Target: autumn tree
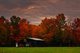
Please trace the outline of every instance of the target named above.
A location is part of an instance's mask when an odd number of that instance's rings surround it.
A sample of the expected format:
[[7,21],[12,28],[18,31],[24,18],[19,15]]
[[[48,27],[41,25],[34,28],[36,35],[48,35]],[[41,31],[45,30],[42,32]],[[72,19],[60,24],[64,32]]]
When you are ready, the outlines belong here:
[[40,36],[47,42],[49,42],[53,39],[54,33],[53,31],[55,30],[55,19],[53,18],[49,19],[45,18],[44,21],[43,19],[40,25],[39,32],[40,32]]
[[29,24],[27,20],[26,19],[22,19],[22,21],[21,19],[19,24],[20,28],[19,26],[20,31],[20,35],[24,36],[25,38],[25,36],[28,37],[31,35],[31,29],[29,28]]
[[21,19],[19,23],[15,25],[17,26],[15,28],[12,24],[10,27],[10,33],[11,37],[10,35],[10,40],[15,40],[16,41],[16,45],[20,40],[22,40],[28,36],[30,32],[29,26],[26,20],[27,19]]
[[39,38],[39,26],[35,26],[33,30],[32,31],[32,37],[35,38]]
[[[65,17],[64,14],[59,14],[58,16],[56,16],[56,18],[50,18],[50,19],[45,18],[44,20],[42,20],[42,22],[41,21],[40,28],[39,29],[40,29],[40,34],[45,41],[50,42],[50,41],[53,41],[54,44],[54,41],[55,41],[55,45],[57,43],[60,44],[60,47],[62,45],[63,42],[67,41],[67,37],[69,36],[69,32],[67,28],[67,23],[66,23],[66,20],[65,20],[66,18]],[[67,33],[66,35],[65,33]],[[53,41],[53,40],[55,40]]]
[[[4,20],[3,19],[0,19],[0,42],[3,45],[5,44],[5,36],[4,36],[5,34],[4,31],[6,32],[5,27],[4,27]],[[4,34],[4,35],[3,35]]]
[[56,16],[56,23],[55,21],[56,25],[56,29],[54,33],[55,33],[55,37],[53,37],[57,40],[56,41],[60,43],[60,47],[61,46],[63,41],[62,41],[64,37],[62,37],[66,35],[63,35],[65,29],[66,23],[64,14],[58,14],[58,16]]
[[74,40],[75,38],[74,42],[78,44],[76,45],[79,46],[80,42],[80,19],[78,17],[77,20],[76,18],[72,24],[72,35],[75,37]]
[[9,30],[8,26],[9,26],[7,22],[6,21],[6,20],[4,16],[1,16],[0,19],[0,41],[1,45],[7,45],[9,42],[9,32],[8,34]]
[[[27,37],[31,37],[36,38],[34,37],[35,33],[32,32],[36,32],[37,29],[38,32],[38,25],[37,28],[35,31],[36,25],[30,24],[29,23],[30,35]],[[39,36],[38,34],[37,38]]]

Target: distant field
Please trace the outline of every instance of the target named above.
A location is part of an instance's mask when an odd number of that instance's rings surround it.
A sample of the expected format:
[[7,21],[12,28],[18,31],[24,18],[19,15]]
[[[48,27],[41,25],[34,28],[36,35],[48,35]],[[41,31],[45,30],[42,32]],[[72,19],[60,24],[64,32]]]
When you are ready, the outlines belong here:
[[80,47],[17,47],[19,48],[13,47],[0,47],[0,53],[80,53]]

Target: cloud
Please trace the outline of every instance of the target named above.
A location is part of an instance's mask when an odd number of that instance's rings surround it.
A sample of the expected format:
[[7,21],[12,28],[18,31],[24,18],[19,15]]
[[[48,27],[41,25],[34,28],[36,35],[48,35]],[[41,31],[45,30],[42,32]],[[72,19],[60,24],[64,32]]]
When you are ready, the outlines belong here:
[[9,9],[20,8],[29,8],[31,6],[37,6],[41,5],[46,4],[49,2],[51,3],[55,3],[59,1],[60,0],[0,0],[0,5],[4,7],[5,8]]
[[8,20],[10,16],[11,17],[13,15],[20,16],[18,17],[24,18],[28,20],[32,23],[36,24],[36,21],[38,23],[43,19],[46,17],[51,18],[49,17],[53,18],[56,17],[57,14],[64,13],[66,17],[67,15],[68,19],[73,19],[79,17],[80,17],[80,3],[79,5],[80,1],[80,0],[0,0],[0,17],[2,15],[6,17]]
[[0,5],[1,5],[5,8],[9,9],[20,8],[29,8],[27,7],[35,5],[37,4],[33,1],[35,0],[0,0]]
[[40,21],[34,21],[29,23],[32,24],[38,25],[42,22]]

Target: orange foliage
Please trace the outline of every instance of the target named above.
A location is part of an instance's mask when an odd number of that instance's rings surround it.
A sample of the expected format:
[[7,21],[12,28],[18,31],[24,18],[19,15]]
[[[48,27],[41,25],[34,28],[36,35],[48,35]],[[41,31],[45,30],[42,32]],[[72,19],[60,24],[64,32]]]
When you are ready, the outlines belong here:
[[52,40],[54,35],[54,31],[56,26],[55,23],[56,25],[55,20],[54,18],[49,19],[45,18],[46,19],[42,20],[41,24],[39,30],[40,28],[40,37],[41,35],[43,39],[47,42],[48,42]]
[[50,34],[46,34],[42,36],[46,42],[51,42],[49,41],[53,40],[53,35],[55,34],[52,33],[48,33]]
[[32,31],[32,37],[35,38],[33,37],[38,38],[39,38],[39,31],[38,26],[35,26],[33,30]]
[[20,23],[16,25],[18,27],[14,28],[13,26],[10,26],[10,36],[11,34],[10,39],[16,40],[14,41],[18,42],[23,39],[28,35],[29,29],[28,24],[25,19],[20,20]]

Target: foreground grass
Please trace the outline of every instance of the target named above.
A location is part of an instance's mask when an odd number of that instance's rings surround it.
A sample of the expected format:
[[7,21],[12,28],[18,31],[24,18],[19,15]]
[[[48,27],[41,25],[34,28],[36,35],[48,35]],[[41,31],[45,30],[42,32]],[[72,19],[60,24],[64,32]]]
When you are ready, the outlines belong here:
[[80,47],[17,47],[19,48],[13,47],[0,47],[0,53],[80,53]]

